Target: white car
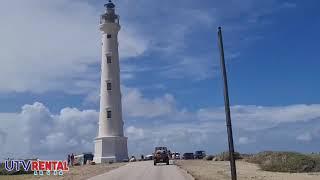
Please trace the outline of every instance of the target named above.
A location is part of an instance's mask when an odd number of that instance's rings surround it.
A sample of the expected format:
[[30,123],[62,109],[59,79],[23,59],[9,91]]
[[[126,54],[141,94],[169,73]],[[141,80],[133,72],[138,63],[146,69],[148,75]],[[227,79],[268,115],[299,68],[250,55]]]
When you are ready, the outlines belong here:
[[129,161],[130,162],[136,162],[137,161],[135,157],[136,156],[132,156]]
[[145,159],[148,160],[153,160],[153,155],[146,155]]
[[173,152],[172,155],[172,159],[180,159],[180,153],[178,152]]

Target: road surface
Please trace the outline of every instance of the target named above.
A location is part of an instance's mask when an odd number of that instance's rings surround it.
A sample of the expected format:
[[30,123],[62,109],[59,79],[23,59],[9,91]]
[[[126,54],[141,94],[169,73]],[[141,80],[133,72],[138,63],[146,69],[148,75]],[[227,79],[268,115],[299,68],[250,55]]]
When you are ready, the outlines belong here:
[[156,166],[153,165],[153,161],[143,161],[141,162],[132,162],[126,165],[106,173],[91,178],[88,180],[195,180],[190,175],[183,171],[178,167],[171,162],[171,165],[159,164]]

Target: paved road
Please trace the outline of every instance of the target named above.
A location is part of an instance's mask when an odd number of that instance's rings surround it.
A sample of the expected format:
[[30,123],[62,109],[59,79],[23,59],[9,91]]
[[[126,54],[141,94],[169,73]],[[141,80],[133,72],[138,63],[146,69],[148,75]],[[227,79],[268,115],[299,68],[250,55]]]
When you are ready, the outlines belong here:
[[180,170],[177,166],[172,164],[172,162],[171,161],[171,165],[159,164],[156,166],[153,165],[153,161],[143,161],[141,162],[136,162],[130,163],[126,165],[111,171],[91,178],[88,180],[193,180],[193,179],[190,175],[185,172]]

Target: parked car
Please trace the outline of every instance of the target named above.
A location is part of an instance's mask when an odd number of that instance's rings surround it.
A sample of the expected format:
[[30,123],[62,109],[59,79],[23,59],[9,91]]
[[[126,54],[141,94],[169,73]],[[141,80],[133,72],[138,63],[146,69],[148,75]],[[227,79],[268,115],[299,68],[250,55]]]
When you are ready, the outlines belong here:
[[75,160],[74,161],[74,165],[83,165],[87,164],[87,161],[93,161],[93,159],[94,155],[91,153],[81,153],[83,154],[79,154],[74,156]]
[[153,155],[146,155],[145,160],[153,160]]
[[125,158],[127,159],[123,159],[122,162],[129,162],[129,159]]
[[135,156],[131,156],[131,159],[130,157],[129,162],[136,162],[137,160]]
[[206,155],[205,151],[196,151],[194,155],[194,158],[197,159],[203,159]]
[[183,155],[183,159],[187,160],[190,159],[194,159],[194,153],[184,153]]
[[173,152],[172,155],[172,159],[180,159],[181,157],[180,158],[180,153],[176,152]]
[[155,147],[154,158],[154,165],[157,165],[157,163],[167,163],[165,164],[169,165],[169,156],[168,152],[167,147]]

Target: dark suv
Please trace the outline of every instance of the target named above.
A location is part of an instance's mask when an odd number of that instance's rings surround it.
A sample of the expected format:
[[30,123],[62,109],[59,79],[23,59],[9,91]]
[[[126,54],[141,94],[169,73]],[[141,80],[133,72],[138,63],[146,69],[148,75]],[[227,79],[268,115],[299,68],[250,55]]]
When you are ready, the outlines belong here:
[[194,154],[192,153],[184,153],[182,158],[185,160],[192,159],[194,159]]
[[154,157],[154,165],[156,165],[158,163],[167,163],[165,164],[169,165],[169,156],[168,152],[167,147],[157,147],[155,148]]
[[206,155],[205,151],[196,151],[194,155],[194,158],[197,159],[203,159]]

